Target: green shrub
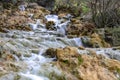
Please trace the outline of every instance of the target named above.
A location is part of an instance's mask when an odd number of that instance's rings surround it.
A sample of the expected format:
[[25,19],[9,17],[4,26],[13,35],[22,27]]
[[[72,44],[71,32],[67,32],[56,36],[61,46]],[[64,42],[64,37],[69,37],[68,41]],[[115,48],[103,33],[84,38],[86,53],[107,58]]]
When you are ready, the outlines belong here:
[[108,27],[119,26],[120,24],[120,8],[119,4],[120,6],[120,1],[118,0],[91,0],[90,2],[91,6],[92,18],[93,22],[95,23],[97,27]]
[[82,10],[83,14],[87,14],[90,10],[90,8],[88,7],[86,2],[82,2],[81,5]]

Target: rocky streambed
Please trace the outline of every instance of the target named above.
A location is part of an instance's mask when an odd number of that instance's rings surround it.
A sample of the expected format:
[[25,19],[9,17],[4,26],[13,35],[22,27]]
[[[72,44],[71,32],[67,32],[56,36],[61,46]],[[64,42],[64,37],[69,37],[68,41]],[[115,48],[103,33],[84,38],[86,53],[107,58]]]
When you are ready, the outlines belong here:
[[[120,49],[118,48],[111,48],[109,46],[105,41],[101,39],[97,33],[94,33],[93,29],[94,27],[90,24],[84,24],[82,23],[78,20],[72,18],[71,14],[63,15],[60,19],[59,16],[47,13],[48,14],[43,14],[44,11],[47,12],[46,10],[38,6],[33,8],[29,8],[24,11],[17,11],[16,15],[14,14],[13,18],[9,15],[9,11],[6,13],[7,15],[4,14],[4,17],[2,17],[1,26],[5,26],[4,29],[5,32],[7,28],[7,33],[0,33],[0,80],[109,80],[119,80],[120,78],[120,61],[119,63],[120,57]],[[4,20],[5,21],[10,25],[4,25]],[[24,26],[25,31],[21,30]],[[17,18],[18,19],[22,20],[17,22]],[[103,47],[109,47],[109,48],[101,48]],[[8,18],[8,22],[5,20]],[[24,20],[25,20],[25,22],[20,22]],[[30,20],[26,22],[27,21],[25,19]],[[39,12],[34,12],[34,11],[38,11]],[[19,24],[20,26],[16,26]],[[89,32],[89,34],[85,33]],[[14,17],[17,16],[18,18]],[[82,32],[83,30],[83,33],[79,33]],[[18,30],[19,27],[20,30]],[[16,24],[13,23],[18,23]],[[92,48],[89,47],[94,47]]]

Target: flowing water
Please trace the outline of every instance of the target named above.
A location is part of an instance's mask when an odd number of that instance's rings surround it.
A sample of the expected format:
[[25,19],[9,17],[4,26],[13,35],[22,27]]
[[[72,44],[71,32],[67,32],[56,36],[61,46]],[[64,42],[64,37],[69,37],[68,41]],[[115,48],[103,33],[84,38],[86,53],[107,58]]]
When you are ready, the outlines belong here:
[[[65,36],[65,33],[67,25],[70,22],[69,19],[67,20],[63,23],[61,23],[62,21],[62,19],[59,19],[57,15],[48,15],[44,17],[49,21],[54,21],[55,23],[55,27],[58,29],[55,31],[50,31],[46,29],[45,28],[45,24],[41,24],[40,20],[38,19],[35,24],[31,23],[29,23],[33,31],[25,32],[27,31],[19,31],[17,30],[9,31],[9,33],[0,33],[1,41],[3,40],[5,42],[3,47],[7,49],[8,50],[12,50],[17,53],[15,53],[13,54],[15,59],[15,64],[20,64],[19,68],[20,67],[21,67],[17,72],[11,71],[7,72],[5,76],[1,77],[0,76],[0,80],[51,80],[50,77],[50,75],[54,73],[57,76],[61,76],[62,74],[62,72],[55,66],[50,63],[56,58],[48,58],[42,55],[47,50],[45,49],[52,48],[57,48],[61,47],[63,48],[67,46],[74,46],[76,47],[83,46],[81,38],[72,38],[70,39]],[[102,50],[93,49],[96,50],[98,54],[102,54],[105,50],[100,51]],[[79,50],[80,53],[87,53],[85,50],[81,51]],[[60,34],[64,35],[63,37],[59,37]],[[56,78],[55,80],[57,80]]]
[[[59,19],[57,15],[48,15],[44,17],[48,20],[46,21],[53,21],[55,22],[55,26],[57,29],[56,31],[52,31],[46,30],[45,25],[46,24],[42,24],[38,18],[38,21],[37,19],[35,24],[33,23],[29,23],[30,27],[34,30],[29,32],[24,31],[12,30],[14,31],[9,31],[9,33],[1,33],[0,35],[2,40],[7,42],[5,44],[3,47],[10,50],[13,50],[18,53],[13,54],[13,56],[15,59],[15,64],[17,63],[21,63],[23,64],[19,64],[24,68],[24,65],[26,65],[26,67],[25,69],[18,69],[19,71],[10,77],[9,76],[15,72],[11,72],[7,72],[9,73],[5,75],[7,76],[0,77],[0,80],[7,80],[5,79],[9,78],[9,80],[15,80],[17,74],[17,78],[19,75],[19,80],[50,80],[50,78],[49,76],[53,73],[58,76],[62,75],[62,73],[57,67],[50,64],[55,58],[46,58],[46,57],[42,55],[46,50],[46,49],[51,48],[56,48],[63,47],[61,48],[68,46],[73,46],[77,47],[82,46],[81,38],[74,38],[70,39],[65,36],[65,33],[67,25],[69,22],[69,20],[67,20],[63,23],[61,23],[62,19]],[[60,34],[64,35],[63,37],[59,37]],[[12,76],[13,76],[15,77],[13,78]]]

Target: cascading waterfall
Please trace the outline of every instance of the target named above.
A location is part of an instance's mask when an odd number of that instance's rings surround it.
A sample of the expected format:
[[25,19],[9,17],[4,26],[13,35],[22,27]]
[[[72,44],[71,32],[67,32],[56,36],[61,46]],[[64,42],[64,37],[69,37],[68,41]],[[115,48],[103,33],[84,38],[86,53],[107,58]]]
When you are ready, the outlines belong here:
[[[44,52],[40,52],[40,54],[32,54],[30,58],[27,58],[27,61],[28,65],[32,64],[32,68],[33,72],[35,72],[33,75],[32,73],[29,72],[29,73],[24,74],[22,73],[23,76],[28,77],[33,80],[50,80],[44,76],[39,77],[35,75],[34,74],[39,74],[37,73],[36,73],[39,68],[40,71],[42,64],[44,64],[50,62],[55,59],[53,58],[45,58],[44,55],[43,57],[41,53],[45,53]],[[67,22],[61,23],[61,19],[60,21],[57,15],[47,15],[44,17],[48,20],[46,21],[54,21],[55,23],[55,27],[57,28],[57,33],[64,35],[66,34],[66,32],[67,24],[71,21],[69,20],[65,21]],[[63,46],[61,41],[61,44],[60,41],[58,41],[56,36],[55,35],[51,36],[50,34],[46,35],[43,36],[44,42],[43,40],[44,44],[48,44],[45,46],[49,47],[47,46],[56,48],[59,47],[64,47],[69,45],[63,43],[64,44]],[[78,46],[76,47],[82,46],[82,43],[81,38],[76,38],[70,39],[66,38],[64,39],[63,37],[64,41],[69,42],[67,43],[71,45],[68,46]],[[35,61],[37,63],[32,63]],[[53,34],[56,33],[56,32],[53,32]],[[37,28],[39,27],[36,27],[33,29]],[[46,36],[46,38],[44,37]],[[36,24],[37,26],[37,23]],[[34,25],[33,26],[34,28]]]
[[60,20],[59,20],[57,15],[47,15],[44,17],[48,20],[46,21],[53,21],[55,24],[56,27],[60,22]]
[[[25,50],[24,48],[25,53],[22,53],[21,57],[19,57],[14,54],[13,54],[17,62],[17,63],[23,61],[21,62],[26,63],[27,67],[24,71],[20,70],[20,72],[18,72],[19,77],[20,75],[20,80],[50,80],[49,77],[49,75],[53,72],[57,75],[62,75],[62,72],[56,67],[49,63],[51,62],[56,59],[54,58],[46,58],[46,57],[42,55],[45,51],[46,49],[51,48],[57,48],[61,47],[63,48],[67,46],[77,46],[75,47],[83,46],[82,43],[81,38],[74,38],[70,39],[65,36],[67,25],[68,25],[70,21],[69,19],[62,23],[62,20],[57,17],[59,16],[55,15],[47,15],[44,17],[48,20],[46,21],[53,21],[55,22],[55,26],[57,29],[57,31],[50,31],[44,28],[45,24],[42,24],[38,18],[36,21],[36,23],[29,23],[30,27],[34,30],[29,32],[23,31],[12,31],[9,33],[9,37],[15,36],[15,39],[12,39],[13,44],[17,44],[13,42],[17,42],[21,44],[21,45],[18,46],[19,51],[22,50],[22,45],[25,48]],[[40,51],[34,52],[28,51],[31,50],[33,49],[31,48],[36,49],[36,48]],[[58,36],[59,34],[64,35],[64,36],[60,37]],[[4,78],[0,78],[0,80],[4,80]],[[12,38],[8,38],[6,39],[10,39]],[[69,15],[68,17],[70,17]]]
[[53,21],[55,24],[54,28],[55,26],[56,28],[58,33],[64,36],[65,36],[67,27],[67,24],[71,21],[69,20],[70,15],[67,16],[69,17],[65,16],[69,19],[66,21],[67,22],[61,23],[62,21],[62,19],[59,19],[57,15],[47,15],[44,17],[48,20],[46,21]]
[[[68,9],[70,8],[64,10],[58,9],[60,11],[56,12],[60,15],[50,14],[50,11],[49,11],[35,3],[27,3],[26,0],[20,0],[15,5],[9,4],[10,8],[5,9],[0,12],[1,15],[0,20],[1,18],[0,25],[0,31],[7,32],[8,33],[2,33],[0,32],[0,80],[71,80],[88,79],[92,80],[105,79],[116,80],[118,79],[113,78],[115,74],[119,80],[120,78],[120,65],[118,61],[116,60],[120,61],[120,47],[118,48],[99,48],[98,47],[105,46],[109,46],[104,40],[100,39],[100,38],[99,34],[95,33],[93,28],[95,26],[88,22],[81,22],[79,18],[80,17],[74,17],[71,15],[72,14],[77,15],[73,13],[72,9]],[[38,0],[37,3],[45,2],[49,2],[45,0]],[[1,3],[0,7],[5,7],[3,6],[7,3]],[[88,33],[86,36],[81,36],[80,38],[80,35]],[[81,13],[81,8],[78,9],[78,13]],[[97,47],[97,48],[87,48],[92,46],[95,47]],[[16,9],[17,4],[19,9]],[[71,14],[67,14],[69,11]],[[89,31],[91,35],[87,35],[89,34]],[[13,9],[11,8],[16,7]],[[71,30],[74,29],[76,30]],[[23,31],[26,30],[28,31]]]
[[30,27],[34,30],[38,28],[40,26],[44,27],[43,23],[42,25],[39,18],[38,20],[37,18],[36,23],[29,23]]
[[[59,76],[63,76],[63,72],[54,65],[50,63],[57,59],[55,58],[57,57],[51,58],[45,57],[43,54],[45,53],[46,49],[51,48],[63,48],[67,46],[79,47],[84,45],[83,44],[82,41],[80,37],[73,38],[69,38],[66,36],[66,32],[67,26],[68,25],[70,21],[71,15],[67,15],[66,18],[67,18],[66,20],[60,19],[59,19],[57,15],[46,15],[45,17],[47,21],[53,21],[55,24],[55,26],[53,26],[57,28],[56,32],[55,30],[51,31],[46,29],[45,26],[45,24],[42,24],[38,18],[36,21],[36,23],[29,23],[30,27],[34,30],[29,32],[23,31],[14,30],[7,33],[1,33],[0,35],[2,39],[3,37],[5,42],[6,40],[6,45],[2,46],[7,50],[7,47],[9,50],[12,49],[17,53],[12,54],[16,62],[13,63],[19,63],[24,67],[25,64],[25,69],[19,69],[18,72],[15,72],[19,77],[19,80],[45,80],[51,80],[51,76],[50,75],[54,73],[55,76],[52,76],[54,80],[57,80],[58,75]],[[110,51],[112,49],[103,49],[101,50],[97,49],[93,49],[97,54],[101,54],[109,58],[114,58],[118,60],[120,60],[119,55],[120,52],[116,50],[116,52],[115,53],[111,51],[111,52],[115,54],[111,54]],[[0,80],[7,80],[10,78],[12,79],[9,80],[18,80],[13,78],[17,76],[12,75],[14,77],[11,77],[8,75],[10,74],[6,74],[7,76],[0,77]],[[81,54],[89,54],[89,51],[85,50],[79,50],[77,51]],[[17,49],[18,51],[15,50]],[[22,65],[21,63],[22,61]],[[17,67],[19,67],[18,65]],[[9,73],[11,74],[11,72]],[[63,36],[60,36],[61,35]]]
[[[45,63],[50,62],[55,58],[44,58],[46,57],[42,56],[42,52],[43,54],[44,50],[42,50],[38,53],[40,54],[36,54],[32,53],[31,56],[32,57],[26,58],[28,57],[23,57],[23,60],[29,65],[28,69],[29,68],[27,72],[28,73],[22,73],[18,74],[24,77],[27,77],[28,79],[35,80],[50,80],[46,77],[41,75],[41,76],[37,74],[39,74],[39,70],[44,68],[41,68],[41,66]],[[48,66],[49,66],[49,65],[48,64]]]
[[83,46],[83,44],[81,38],[74,38],[74,39],[76,46],[79,46],[77,47],[82,46]]

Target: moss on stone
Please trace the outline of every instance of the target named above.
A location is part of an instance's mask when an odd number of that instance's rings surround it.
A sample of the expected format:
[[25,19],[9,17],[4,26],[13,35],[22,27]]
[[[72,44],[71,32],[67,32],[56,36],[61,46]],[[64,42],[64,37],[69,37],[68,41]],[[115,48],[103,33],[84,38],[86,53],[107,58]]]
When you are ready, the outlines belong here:
[[120,68],[116,68],[117,73],[120,74]]
[[49,77],[50,80],[66,80],[65,76],[63,75],[58,75],[54,72],[51,72],[48,77]]
[[68,64],[70,62],[67,60],[62,60],[63,63]]
[[84,61],[82,57],[80,56],[78,56],[78,62],[79,60],[78,64],[81,65],[83,62]]

